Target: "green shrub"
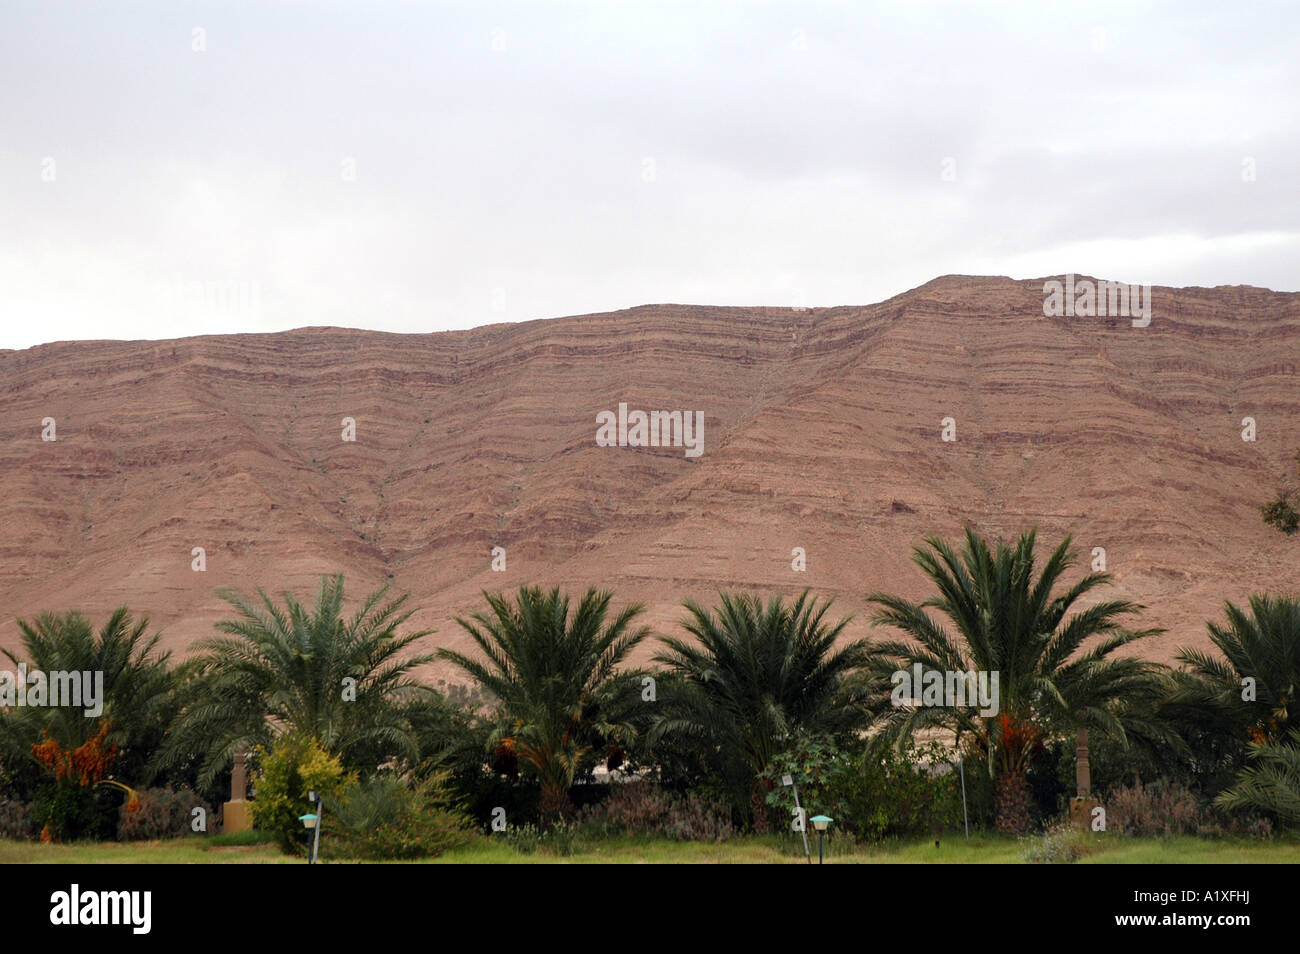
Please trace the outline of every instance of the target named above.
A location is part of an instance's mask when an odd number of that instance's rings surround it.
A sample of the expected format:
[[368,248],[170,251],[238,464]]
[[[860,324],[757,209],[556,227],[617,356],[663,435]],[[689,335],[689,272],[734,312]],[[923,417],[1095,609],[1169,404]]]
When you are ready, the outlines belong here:
[[406,859],[435,857],[450,849],[466,844],[471,836],[472,823],[450,792],[447,773],[437,773],[414,785],[394,775],[378,776],[350,790],[344,804],[335,815],[340,837],[329,842],[331,854],[370,860]]
[[255,827],[275,834],[282,851],[289,853],[303,853],[308,845],[308,831],[299,819],[301,815],[317,811],[308,800],[308,791],[315,790],[324,798],[327,817],[342,807],[347,789],[355,783],[355,777],[345,774],[339,759],[327,753],[315,739],[294,733],[282,737],[269,753],[262,747],[256,753],[261,768],[253,775],[256,794],[251,805]]
[[204,839],[202,844],[205,849],[227,847],[243,847],[277,843],[278,839],[273,833],[251,829],[241,831],[231,832],[223,832],[210,835]]
[[1287,535],[1294,535],[1300,527],[1300,515],[1287,492],[1284,488],[1275,499],[1261,506],[1260,509],[1264,522]]
[[847,779],[853,768],[851,760],[841,752],[828,737],[799,735],[790,750],[774,756],[763,777],[771,786],[766,798],[767,804],[780,809],[787,828],[794,817],[795,797],[792,787],[783,785],[783,776],[790,775],[798,790],[800,804],[809,818],[819,813],[839,817],[843,812],[841,805]]
[[42,825],[42,840],[63,841],[92,840],[112,840],[117,826],[118,803],[122,794],[110,789],[79,785],[67,778],[53,782],[49,782],[40,787],[33,802],[33,814]]
[[[185,836],[205,832],[207,820],[211,815],[211,809],[193,791],[186,789],[174,791],[169,788],[151,788],[139,794],[138,804],[134,809],[128,801],[119,808],[118,839],[126,841],[137,840],[155,840]],[[203,808],[205,828],[196,833],[193,826],[194,808]]]
[[949,753],[935,742],[922,747],[911,746],[901,753],[895,747],[870,743],[856,759],[842,753],[830,738],[811,736],[798,738],[790,750],[775,757],[764,777],[772,787],[766,801],[780,810],[784,829],[789,829],[795,806],[794,788],[782,784],[784,775],[792,776],[806,818],[823,813],[835,819],[838,829],[868,840],[936,832],[962,823],[959,780],[948,761]]
[[891,746],[870,746],[836,782],[829,802],[842,814],[826,811],[851,832],[862,838],[877,841],[887,837],[927,834],[957,827],[962,824],[960,782],[957,771],[948,764],[948,752],[935,742],[922,747],[910,747],[901,753]]

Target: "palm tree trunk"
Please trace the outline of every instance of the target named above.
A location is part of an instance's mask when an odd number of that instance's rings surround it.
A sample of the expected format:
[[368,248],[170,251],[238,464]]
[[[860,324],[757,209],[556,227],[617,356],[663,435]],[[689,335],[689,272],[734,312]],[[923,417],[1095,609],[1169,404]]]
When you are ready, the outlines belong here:
[[1023,771],[1009,770],[999,773],[995,786],[995,830],[1003,833],[1022,834],[1028,830],[1031,822],[1030,807],[1030,793],[1027,780]]
[[568,796],[568,786],[561,784],[545,781],[542,785],[540,805],[540,812],[544,824],[565,820],[568,816],[571,807]]
[[753,829],[756,834],[767,834],[771,829],[768,808],[766,801],[767,785],[761,777],[756,779],[751,794],[751,809],[753,817]]
[[1091,791],[1091,781],[1087,729],[1080,726],[1077,730],[1076,763],[1076,775],[1077,797],[1082,798],[1090,797]]

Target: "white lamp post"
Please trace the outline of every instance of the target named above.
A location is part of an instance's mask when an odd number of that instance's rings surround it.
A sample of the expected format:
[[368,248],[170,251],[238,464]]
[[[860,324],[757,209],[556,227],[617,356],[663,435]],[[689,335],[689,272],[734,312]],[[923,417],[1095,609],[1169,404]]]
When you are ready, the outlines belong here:
[[312,842],[309,854],[309,864],[316,863],[318,855],[320,830],[322,826],[324,810],[322,800],[318,792],[311,790],[308,794],[309,801],[317,808],[317,812],[298,816],[305,828],[312,832]]
[[818,814],[811,819],[818,833],[819,853],[819,864],[823,864],[823,837],[833,820],[830,816]]

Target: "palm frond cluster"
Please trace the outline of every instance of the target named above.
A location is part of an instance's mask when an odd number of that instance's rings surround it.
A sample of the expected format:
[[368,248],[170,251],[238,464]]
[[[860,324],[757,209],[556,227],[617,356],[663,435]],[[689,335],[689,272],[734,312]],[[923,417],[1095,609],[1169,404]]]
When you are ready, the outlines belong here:
[[[484,593],[485,609],[456,620],[473,642],[470,651],[420,651],[430,632],[409,627],[415,611],[381,587],[347,613],[342,576],[324,576],[313,602],[221,592],[234,611],[183,665],[174,668],[143,621],[119,609],[98,633],[76,613],[19,622],[27,658],[34,667],[105,671],[107,737],[130,779],[189,777],[199,788],[217,785],[237,757],[292,732],[314,739],[349,771],[430,774],[461,765],[463,783],[520,769],[539,786],[543,816],[567,815],[575,782],[599,764],[715,780],[744,820],[761,827],[772,767],[803,738],[826,738],[846,747],[887,744],[901,748],[920,736],[946,738],[956,753],[977,758],[999,784],[1020,785],[1045,746],[1076,740],[1084,754],[1090,736],[1109,747],[1201,771],[1228,771],[1218,804],[1266,811],[1295,822],[1300,742],[1300,602],[1258,594],[1245,609],[1225,603],[1226,622],[1209,624],[1212,651],[1182,650],[1176,670],[1142,659],[1141,643],[1162,631],[1138,624],[1143,606],[1101,595],[1111,577],[1095,571],[1067,580],[1075,559],[1068,536],[1039,564],[1035,532],[992,544],[970,528],[958,545],[930,536],[912,554],[933,594],[919,602],[885,592],[870,593],[871,624],[888,632],[881,638],[849,637],[850,617],[832,618],[832,604],[804,592],[790,596],[721,592],[714,607],[685,600],[681,636],[651,636],[640,603],[615,609],[611,592],[592,588],[574,602],[559,588],[522,587],[514,594]],[[72,748],[100,732],[101,723],[57,710],[27,709],[0,713],[0,779],[10,789],[33,787],[41,772],[31,753],[44,738]],[[890,690],[900,674],[997,674],[994,712],[972,697],[955,704],[900,704]],[[474,683],[472,706],[452,701],[417,678],[420,668],[438,661]]]

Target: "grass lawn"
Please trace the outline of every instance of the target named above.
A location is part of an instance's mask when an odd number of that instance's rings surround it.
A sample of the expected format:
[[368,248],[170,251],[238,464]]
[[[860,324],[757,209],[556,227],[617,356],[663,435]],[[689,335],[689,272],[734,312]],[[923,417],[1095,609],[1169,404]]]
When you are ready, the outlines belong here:
[[236,846],[207,848],[199,837],[161,841],[49,844],[0,840],[0,864],[36,863],[41,864],[185,864],[240,863],[297,863],[296,859],[285,858],[273,845]]
[[[503,841],[480,837],[469,845],[430,862],[444,864],[653,863],[752,863],[771,864],[806,863],[801,851],[792,854],[790,843],[775,837],[745,837],[718,844],[624,837],[595,842],[579,842],[571,856],[561,857],[540,851],[521,855]],[[286,858],[272,845],[212,845],[197,837],[158,842],[47,845],[31,842],[0,841],[0,864],[34,863],[117,864],[301,864],[303,860]],[[1264,842],[1236,839],[1204,840],[1189,836],[1164,839],[1111,836],[1097,836],[1096,851],[1080,859],[1080,864],[1300,863],[1300,842],[1291,837]],[[970,838],[943,836],[937,848],[933,839],[845,847],[838,839],[830,843],[826,863],[928,864],[1021,863],[1026,841],[1008,837],[980,835]],[[809,840],[815,858],[815,836]]]

